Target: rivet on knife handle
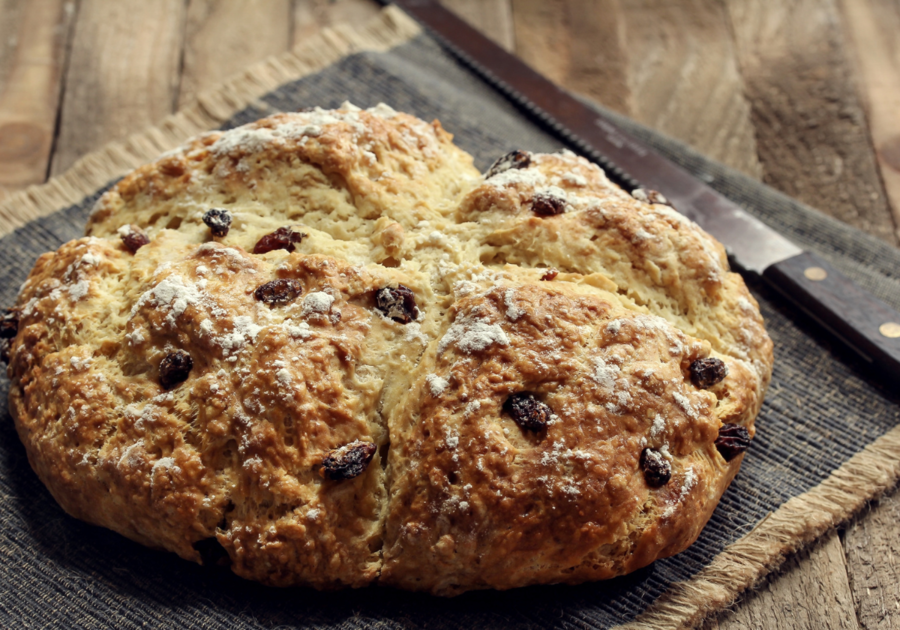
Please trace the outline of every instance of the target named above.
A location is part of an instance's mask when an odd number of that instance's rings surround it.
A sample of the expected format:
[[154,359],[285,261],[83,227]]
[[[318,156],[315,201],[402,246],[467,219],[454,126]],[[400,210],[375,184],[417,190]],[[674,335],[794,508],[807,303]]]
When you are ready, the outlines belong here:
[[862,355],[894,379],[900,379],[900,323],[900,315],[889,306],[863,290],[815,254],[806,252],[772,265],[763,272],[763,277],[814,318],[854,348]]

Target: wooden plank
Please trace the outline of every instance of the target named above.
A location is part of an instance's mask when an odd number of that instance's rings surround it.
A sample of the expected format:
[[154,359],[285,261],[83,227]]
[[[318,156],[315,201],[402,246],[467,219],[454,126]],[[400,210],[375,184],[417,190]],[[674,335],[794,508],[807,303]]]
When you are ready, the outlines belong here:
[[761,3],[756,0],[726,0],[747,95],[750,102],[764,180],[771,185],[835,217],[894,244],[899,243],[868,136],[865,114],[854,90],[846,42],[835,0],[788,0]]
[[253,63],[272,55],[287,51],[290,47],[292,31],[292,6],[290,0],[190,0],[187,11],[182,75],[179,96],[179,108],[193,101],[198,92],[214,86]]
[[844,534],[844,545],[850,577],[850,585],[856,605],[858,617],[862,627],[871,630],[891,629],[900,627],[900,494],[896,491],[881,500],[853,522]]
[[443,5],[450,9],[496,43],[508,51],[515,52],[515,36],[512,13],[511,0],[441,0]]
[[513,0],[513,14],[516,31],[516,53],[537,69],[562,85],[686,142],[701,151],[755,177],[761,177],[749,105],[746,101],[724,8],[718,0],[633,0],[621,3],[617,0],[549,2],[537,0]]
[[112,2],[101,0],[82,0],[77,15],[63,103],[57,146],[53,157],[52,174],[61,173],[80,156],[113,140],[149,126],[173,111],[177,100],[185,16],[185,3],[181,0],[119,0]]
[[789,560],[781,573],[770,577],[765,584],[747,596],[734,611],[720,615],[717,619],[710,620],[703,626],[704,630],[764,630],[787,628],[794,630],[855,630],[860,627],[854,611],[853,600],[844,567],[844,555],[839,537],[835,531],[810,551],[798,555]]
[[900,27],[900,4],[893,0],[841,0],[845,24],[852,43],[853,58],[858,72],[857,79],[858,89],[867,114],[872,143],[875,148],[880,172],[890,204],[894,220],[895,232],[900,238],[900,119],[897,114],[900,110],[900,42],[897,37]]
[[293,30],[293,46],[298,45],[310,36],[316,34],[323,27],[344,23],[354,26],[363,25],[375,16],[381,9],[380,5],[374,0],[295,0],[294,7]]
[[628,59],[628,76],[631,98],[630,115],[637,120],[687,143],[709,156],[757,178],[762,176],[753,127],[724,6],[719,0],[632,0],[622,4]]
[[9,73],[12,67],[19,41],[18,32],[22,19],[22,13],[25,6],[20,0],[0,0],[0,39],[0,88],[4,87]]
[[7,1],[0,3],[0,82],[0,184],[9,192],[29,185],[43,182],[46,178],[54,134],[66,49],[75,7],[74,2],[62,0],[34,0],[28,3]]
[[571,90],[589,97],[613,109],[627,114],[631,111],[627,72],[627,60],[621,8],[618,0],[512,0],[513,19],[515,34],[516,54],[541,73]]

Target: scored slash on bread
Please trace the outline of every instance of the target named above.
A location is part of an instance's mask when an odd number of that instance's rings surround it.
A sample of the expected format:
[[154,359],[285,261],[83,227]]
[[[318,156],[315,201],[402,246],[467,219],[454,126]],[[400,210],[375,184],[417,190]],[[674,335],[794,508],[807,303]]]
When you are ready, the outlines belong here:
[[34,470],[68,513],[194,561],[228,565],[241,576],[274,585],[361,586],[375,582],[448,596],[468,590],[602,579],[622,574],[684,549],[695,540],[738,468],[772,372],[772,347],[755,302],[716,241],[646,191],[635,198],[610,183],[598,167],[571,154],[510,153],[482,176],[437,122],[429,124],[381,105],[365,111],[346,104],[340,109],[281,114],[229,131],[206,134],[128,175],[98,200],[85,237],[40,257],[20,294],[9,344],[12,414]]

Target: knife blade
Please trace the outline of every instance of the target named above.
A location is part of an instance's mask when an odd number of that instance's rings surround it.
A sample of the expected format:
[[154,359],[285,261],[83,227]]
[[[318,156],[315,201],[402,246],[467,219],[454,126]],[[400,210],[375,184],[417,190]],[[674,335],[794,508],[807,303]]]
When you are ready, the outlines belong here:
[[522,109],[528,115],[605,168],[610,178],[627,186],[654,189],[666,197],[676,209],[723,243],[737,266],[746,272],[760,275],[784,297],[823,325],[873,366],[893,384],[900,380],[900,313],[859,287],[819,256],[803,250],[685,170],[621,129],[608,117],[583,103],[493,42],[434,0],[379,0],[384,4],[395,4],[431,32],[447,50]]

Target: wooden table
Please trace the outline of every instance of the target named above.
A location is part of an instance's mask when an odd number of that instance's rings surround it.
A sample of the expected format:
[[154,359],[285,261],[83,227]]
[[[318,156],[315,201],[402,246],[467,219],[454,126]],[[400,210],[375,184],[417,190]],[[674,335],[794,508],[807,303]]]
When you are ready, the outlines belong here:
[[[448,5],[494,39],[556,81],[688,143],[703,152],[896,246],[900,241],[900,4],[897,0],[446,0]],[[336,22],[362,23],[379,9],[371,0],[0,0],[0,197],[65,171],[80,155],[156,122],[199,92],[257,60],[285,51],[322,27]],[[706,628],[900,628],[900,495],[894,493],[799,557],[716,620],[708,621]]]

